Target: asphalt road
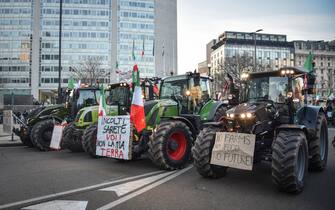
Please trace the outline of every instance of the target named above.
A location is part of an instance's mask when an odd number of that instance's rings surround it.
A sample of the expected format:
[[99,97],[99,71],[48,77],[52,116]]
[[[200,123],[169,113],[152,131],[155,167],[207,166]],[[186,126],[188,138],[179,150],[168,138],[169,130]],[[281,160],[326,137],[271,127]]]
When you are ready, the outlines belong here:
[[[32,148],[21,147],[0,147],[0,209],[82,209],[166,209],[249,209],[272,209],[335,210],[334,196],[335,190],[335,148],[329,144],[328,169],[321,173],[309,173],[307,178],[304,192],[298,195],[292,195],[278,192],[272,184],[270,167],[269,163],[257,164],[252,172],[230,169],[226,177],[215,180],[205,179],[200,176],[192,166],[183,170],[170,172],[160,171],[147,159],[128,162],[121,162],[105,158],[94,159],[83,153],[73,153],[66,151],[40,152]],[[335,129],[329,129],[330,143],[335,133]]]

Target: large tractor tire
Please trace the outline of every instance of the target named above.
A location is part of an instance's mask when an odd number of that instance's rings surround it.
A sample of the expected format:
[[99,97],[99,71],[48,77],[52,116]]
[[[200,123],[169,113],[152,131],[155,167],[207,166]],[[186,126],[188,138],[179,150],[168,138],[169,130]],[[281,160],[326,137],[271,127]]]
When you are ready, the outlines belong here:
[[63,135],[62,148],[64,149],[68,149],[73,152],[83,152],[82,139],[83,131],[80,129],[78,129],[76,128],[74,123],[71,123],[65,127],[63,131]]
[[52,134],[54,126],[54,120],[50,119],[46,119],[48,120],[43,120],[37,123],[33,126],[31,135],[34,146],[40,150],[41,151],[49,151],[50,149],[50,144],[52,136]]
[[148,149],[150,159],[158,166],[163,169],[168,170],[173,170],[183,168],[187,165],[191,157],[191,149],[193,141],[192,134],[189,127],[184,123],[180,121],[165,121],[158,125],[157,130],[153,135],[148,144],[149,150]]
[[95,158],[100,157],[96,155],[96,150],[97,132],[97,125],[92,125],[85,129],[85,130],[83,134],[82,141],[82,146],[85,152],[89,154],[91,156]]
[[322,171],[326,168],[327,164],[328,150],[328,130],[327,121],[325,116],[323,113],[319,113],[317,120],[316,134],[315,138],[309,141],[309,152],[311,159],[310,157],[309,164],[309,170],[314,171]]
[[20,139],[24,146],[33,147],[33,144],[31,140],[29,135],[22,135],[21,134]]
[[216,111],[215,115],[214,116],[213,120],[216,122],[220,121],[222,118],[222,117],[226,116],[227,107],[225,106],[220,106]]
[[273,143],[272,164],[272,177],[273,181],[280,191],[292,193],[298,193],[302,191],[304,186],[304,182],[308,167],[308,149],[306,136],[304,132],[297,130],[290,130],[286,131],[280,131],[276,137]]
[[212,152],[213,146],[214,148],[216,132],[218,132],[221,130],[219,128],[210,126],[203,129],[199,134],[192,149],[192,153],[194,160],[194,165],[201,176],[208,178],[218,178],[222,177],[226,174],[227,168],[227,167],[213,165],[211,164],[210,163]]

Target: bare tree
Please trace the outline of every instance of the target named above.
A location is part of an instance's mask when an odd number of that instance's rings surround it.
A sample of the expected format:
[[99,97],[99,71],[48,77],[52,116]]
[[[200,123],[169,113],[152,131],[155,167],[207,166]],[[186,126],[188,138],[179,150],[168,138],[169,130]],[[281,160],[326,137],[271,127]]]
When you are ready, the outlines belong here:
[[72,75],[75,79],[80,80],[84,83],[88,83],[91,85],[95,84],[100,80],[104,78],[109,75],[109,73],[105,71],[107,70],[101,68],[102,62],[102,61],[101,57],[88,57],[88,58],[80,63],[78,67],[70,67],[70,72],[71,70]]
[[216,91],[220,91],[228,84],[229,80],[229,76],[233,79],[235,83],[239,84],[240,82],[240,77],[242,72],[251,72],[253,69],[253,58],[247,55],[248,54],[244,54],[242,55],[238,55],[231,57],[225,57],[224,61],[218,64],[218,67],[214,73],[215,85],[215,87]]

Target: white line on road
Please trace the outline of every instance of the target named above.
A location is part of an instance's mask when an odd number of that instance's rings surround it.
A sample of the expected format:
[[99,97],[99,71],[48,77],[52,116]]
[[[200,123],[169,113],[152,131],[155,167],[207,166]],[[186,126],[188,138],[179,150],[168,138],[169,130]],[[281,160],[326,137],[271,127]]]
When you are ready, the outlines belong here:
[[107,187],[109,185],[117,183],[131,180],[157,174],[164,172],[165,171],[154,171],[156,172],[152,172],[140,175],[134,176],[108,182],[106,182],[99,184],[93,185],[86,187],[76,189],[47,195],[30,199],[25,200],[12,203],[6,204],[0,206],[0,209],[4,209],[20,205],[26,204],[28,203],[41,201],[49,199],[53,199],[58,197],[80,192],[91,190],[103,187]]
[[144,178],[137,180],[119,184],[120,185],[116,185],[109,187],[98,190],[100,191],[113,191],[118,195],[116,196],[120,197],[129,193],[152,183],[166,177],[171,174],[177,172],[175,171],[171,171],[173,172],[168,172],[152,176]]
[[119,199],[108,204],[97,209],[98,210],[106,210],[111,209],[116,206],[127,201],[128,200],[146,192],[164,183],[169,181],[174,178],[184,173],[193,167],[194,166],[190,166],[173,174],[156,182],[141,189],[125,196]]
[[85,210],[87,206],[88,202],[89,201],[82,201],[64,200],[53,200],[55,201],[51,201],[39,204],[26,207],[21,210]]

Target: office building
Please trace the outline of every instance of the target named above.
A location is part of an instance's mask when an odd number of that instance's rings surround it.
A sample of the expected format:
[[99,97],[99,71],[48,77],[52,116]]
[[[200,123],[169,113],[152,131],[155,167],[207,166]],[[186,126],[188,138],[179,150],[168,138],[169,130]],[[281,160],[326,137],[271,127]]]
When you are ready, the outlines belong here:
[[[75,77],[74,70],[81,70],[87,60],[93,59],[103,74],[99,79],[100,82],[109,83],[121,81],[130,81],[132,68],[137,63],[141,72],[141,77],[165,76],[177,71],[177,9],[176,0],[169,1],[147,0],[63,0],[62,8],[61,81],[62,87],[66,87],[69,77]],[[55,97],[58,85],[59,50],[60,0],[0,0],[0,94],[11,94],[32,95],[41,101]]]
[[[210,74],[216,79],[215,84],[216,91],[220,91],[224,86],[224,77],[226,72],[230,72],[236,79],[243,72],[255,72],[275,70],[285,66],[294,66],[294,46],[292,42],[287,42],[286,35],[275,34],[253,33],[226,31],[217,38],[219,39],[213,40],[207,44],[207,53],[208,55],[210,50],[210,62],[207,61],[210,67]],[[255,52],[256,54],[256,61],[255,58]]]

